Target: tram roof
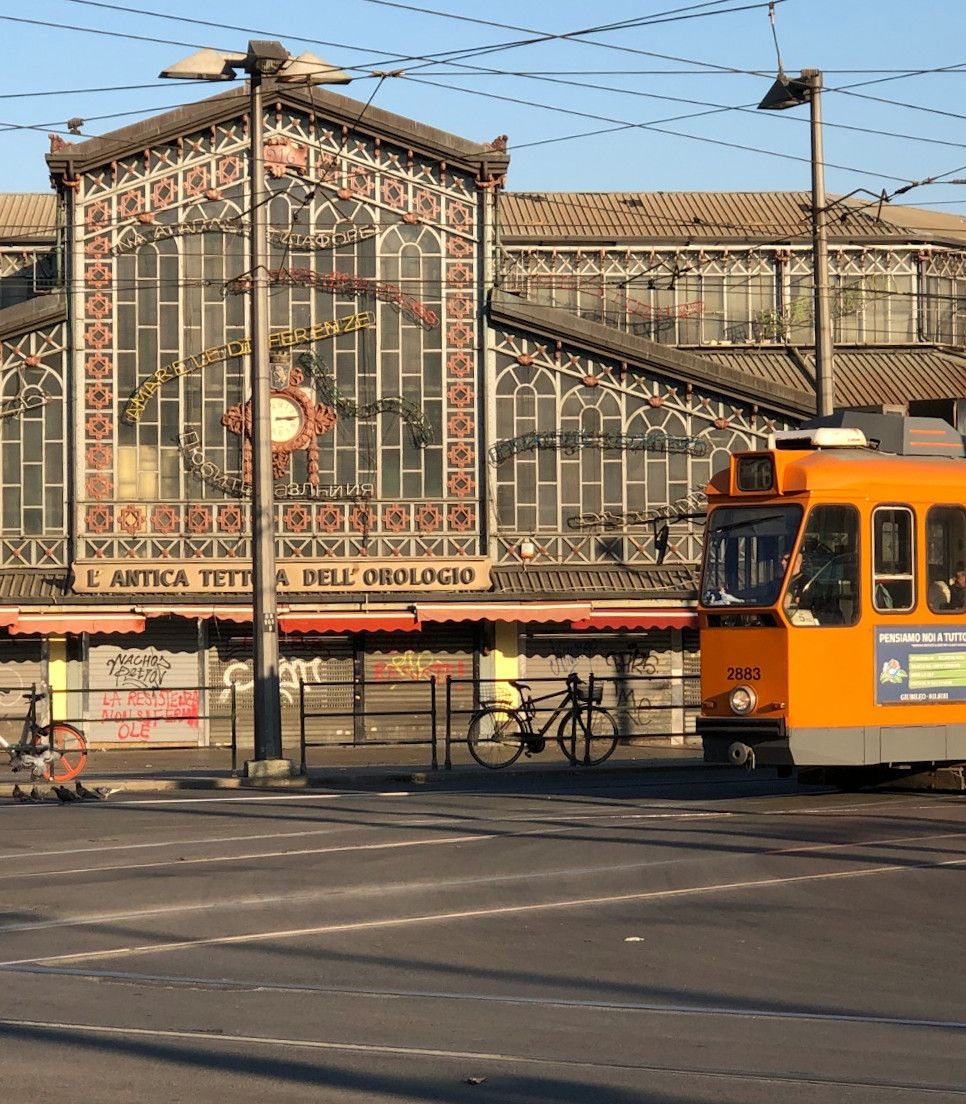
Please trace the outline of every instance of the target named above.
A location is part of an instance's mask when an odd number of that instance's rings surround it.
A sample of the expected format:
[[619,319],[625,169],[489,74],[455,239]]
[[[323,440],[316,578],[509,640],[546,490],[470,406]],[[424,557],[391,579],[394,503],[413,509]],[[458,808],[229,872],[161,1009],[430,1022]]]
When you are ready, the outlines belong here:
[[[888,502],[966,502],[966,459],[959,457],[897,455],[868,449],[835,448],[776,452],[779,485],[783,494],[809,493],[840,494],[851,500],[875,499]],[[727,472],[723,486],[726,493],[728,482]]]

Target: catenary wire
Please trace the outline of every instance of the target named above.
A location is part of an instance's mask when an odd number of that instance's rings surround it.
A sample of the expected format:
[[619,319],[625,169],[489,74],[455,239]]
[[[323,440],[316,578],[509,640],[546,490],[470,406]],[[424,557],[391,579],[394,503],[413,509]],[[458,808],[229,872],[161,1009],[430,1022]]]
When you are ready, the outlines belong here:
[[[739,146],[736,144],[726,143],[733,147],[747,150],[749,152],[761,152],[775,156],[781,156],[790,157],[794,159],[805,160],[804,158],[794,158],[794,155],[779,155],[774,151],[765,151],[759,150],[754,147]],[[829,166],[831,167],[844,168],[848,171],[851,171],[867,175],[876,175],[881,178],[888,179],[897,180],[902,178],[896,177],[891,177],[884,174],[879,174],[873,173],[867,170],[861,170],[856,168],[840,166]],[[673,135],[689,138],[698,141],[708,141],[717,144],[724,144],[720,140],[704,138],[700,136],[681,134],[675,135],[675,132],[661,131],[663,133],[669,133]],[[738,110],[747,110],[747,108],[740,107],[736,108],[731,108],[715,105],[713,111]],[[653,124],[619,124],[622,126],[631,126],[642,127],[653,129],[659,129]],[[98,118],[122,117],[122,115],[139,114],[143,112],[127,112],[112,116],[103,116]],[[75,0],[75,2],[91,3],[93,0]],[[513,148],[527,148],[527,144],[521,144]],[[113,5],[105,5],[99,4],[95,6],[101,6],[110,8]],[[590,33],[590,30],[583,32],[574,32],[574,34],[583,33]],[[40,129],[43,124],[38,124],[36,129]],[[941,142],[941,140],[928,140],[928,141]],[[123,9],[126,10],[136,11],[138,9]],[[483,95],[490,95],[485,93],[476,93]],[[34,129],[29,127],[25,127],[22,129]],[[557,139],[557,141],[562,140],[571,140],[569,139]],[[141,13],[144,14],[156,14],[154,13]],[[943,67],[946,69],[952,68],[950,67]],[[583,137],[588,135],[586,134],[580,136]],[[766,5],[756,5],[760,7]],[[113,32],[103,32],[106,33],[115,33]],[[645,93],[642,95],[649,95]]]

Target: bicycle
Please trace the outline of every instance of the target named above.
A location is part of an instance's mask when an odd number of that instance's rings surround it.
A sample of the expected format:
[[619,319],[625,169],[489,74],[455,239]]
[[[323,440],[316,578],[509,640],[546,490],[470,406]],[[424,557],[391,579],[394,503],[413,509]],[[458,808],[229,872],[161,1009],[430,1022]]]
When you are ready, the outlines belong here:
[[83,770],[87,760],[88,750],[86,739],[80,731],[70,724],[60,721],[43,724],[37,722],[37,703],[47,695],[34,689],[23,693],[28,705],[19,742],[12,745],[0,735],[0,749],[7,751],[11,771],[29,770],[31,778],[63,783],[74,778]]
[[556,741],[562,752],[573,764],[590,766],[602,763],[612,754],[618,743],[618,725],[611,713],[601,705],[603,686],[592,682],[589,689],[576,675],[567,678],[567,688],[543,725],[538,729],[534,726],[538,704],[556,698],[556,692],[534,698],[528,684],[514,680],[507,680],[520,696],[520,704],[495,703],[482,707],[471,718],[467,734],[467,744],[471,755],[480,765],[492,769],[508,767],[525,752],[528,756],[542,752],[546,745],[546,734],[558,717],[562,717],[556,733]]

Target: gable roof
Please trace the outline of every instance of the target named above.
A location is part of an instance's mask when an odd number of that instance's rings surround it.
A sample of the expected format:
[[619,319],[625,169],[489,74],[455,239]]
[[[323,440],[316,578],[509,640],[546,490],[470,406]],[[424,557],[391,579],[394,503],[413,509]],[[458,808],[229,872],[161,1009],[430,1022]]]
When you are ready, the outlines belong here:
[[671,378],[746,401],[760,404],[768,409],[798,418],[814,415],[816,409],[814,393],[801,382],[796,386],[787,378],[781,380],[764,378],[698,354],[654,342],[607,325],[590,321],[567,311],[542,305],[497,290],[491,295],[490,316],[492,322],[508,324],[552,340],[558,339],[599,356],[650,368]]
[[[568,311],[542,305],[501,291],[491,296],[490,321],[510,325],[551,340],[560,340],[592,354],[656,370],[665,376],[797,418],[815,415],[814,349],[786,345],[747,347],[709,347],[687,350],[657,343],[604,324],[586,320]],[[911,401],[966,397],[966,353],[950,347],[920,344],[888,346],[836,346],[833,363],[836,404],[852,406],[905,404]]]
[[[430,158],[444,160],[455,167],[483,176],[505,172],[509,159],[506,153],[489,145],[481,145],[381,109],[320,88],[304,91],[293,86],[264,81],[263,86],[264,103],[268,105],[281,102],[314,116],[320,116],[358,132],[377,136]],[[179,107],[99,137],[65,145],[45,156],[52,174],[71,176],[140,151],[151,145],[171,141],[184,134],[222,122],[247,112],[250,104],[247,82],[199,102]]]
[[0,338],[6,339],[35,331],[47,326],[67,321],[67,297],[62,291],[56,291],[51,293],[37,296],[0,310]]

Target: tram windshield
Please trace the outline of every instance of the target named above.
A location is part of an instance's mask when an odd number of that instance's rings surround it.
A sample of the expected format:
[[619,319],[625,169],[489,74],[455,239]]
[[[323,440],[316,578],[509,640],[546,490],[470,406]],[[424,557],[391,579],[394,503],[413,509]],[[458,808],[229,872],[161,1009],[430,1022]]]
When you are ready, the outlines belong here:
[[708,519],[704,566],[700,594],[705,606],[764,606],[774,604],[777,600],[802,518],[802,507],[796,504],[771,506],[723,506],[713,510]]

